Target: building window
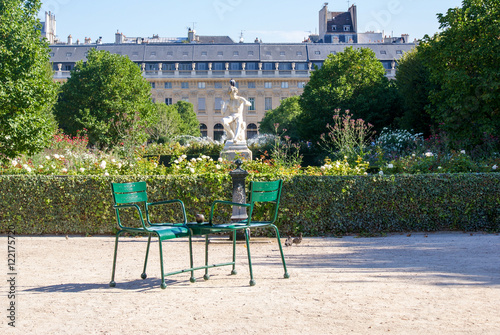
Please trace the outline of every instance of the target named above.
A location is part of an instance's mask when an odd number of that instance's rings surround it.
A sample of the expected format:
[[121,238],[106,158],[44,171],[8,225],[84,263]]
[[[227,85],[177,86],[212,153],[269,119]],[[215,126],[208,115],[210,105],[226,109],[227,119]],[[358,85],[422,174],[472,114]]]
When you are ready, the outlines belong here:
[[240,63],[234,62],[232,63],[230,63],[230,70],[236,71],[241,69]]
[[182,97],[181,100],[187,102],[189,102],[189,97]]
[[274,69],[273,66],[275,65],[272,63],[263,63],[263,70],[269,71]]
[[224,128],[222,124],[218,123],[214,125],[213,135],[213,139],[216,141],[220,141],[222,138],[224,134]]
[[71,65],[65,65],[65,71],[71,71]]
[[192,65],[189,63],[181,63],[180,66],[180,70],[183,71],[191,71],[192,69]]
[[72,55],[72,53],[71,52],[67,52],[66,55],[66,57],[71,57]]
[[250,62],[246,64],[246,70],[257,70],[257,63],[254,62]]
[[283,81],[282,83],[281,81],[281,88],[288,88],[289,86],[288,82],[287,81]]
[[204,82],[198,82],[198,89],[205,89],[206,87],[206,83]]
[[253,81],[249,81],[248,83],[248,87],[249,89],[252,88],[256,88],[256,83]]
[[298,82],[297,87],[300,88],[304,88],[306,83],[304,82]]
[[283,51],[281,51],[280,54],[280,56],[284,56],[287,54]]
[[217,54],[217,56],[221,56],[219,57],[223,56],[223,52],[222,51],[218,51]]
[[165,82],[164,84],[164,88],[167,89],[172,89],[172,83],[170,82]]
[[189,82],[181,82],[181,88],[184,89],[189,89]]
[[348,25],[344,25],[343,29],[344,27],[344,31],[350,31],[350,26]]
[[214,110],[220,112],[222,108],[222,98],[220,97],[215,97]]
[[[207,51],[202,51],[201,54],[203,56],[207,56]],[[201,128],[201,125],[200,126]]]
[[214,88],[222,88],[222,82],[214,82]]
[[396,50],[396,54],[402,54],[402,50]]
[[219,71],[224,70],[224,64],[219,62],[218,63],[214,63],[213,66],[213,70]]
[[302,52],[301,51],[297,51],[296,54],[298,56],[302,56]]
[[248,56],[253,56],[254,55],[254,51],[248,51]]
[[295,68],[297,70],[308,70],[308,64],[306,63],[296,63]]
[[165,104],[168,105],[172,105],[172,98],[165,98]]
[[255,98],[251,97],[248,99],[251,105],[248,108],[249,111],[255,111]]
[[332,25],[331,27],[331,31],[336,31],[337,30],[337,26],[336,25]]
[[234,51],[233,54],[233,56],[239,56],[239,52],[238,51]]
[[256,137],[258,135],[257,126],[253,123],[249,123],[247,127],[247,139],[250,139]]
[[175,64],[171,63],[164,63],[162,67],[162,70],[165,71],[174,71],[175,69]]
[[156,87],[155,82],[151,82],[150,85],[151,83],[151,88],[154,89],[156,88],[155,85]]
[[171,51],[167,51],[167,56],[173,56],[173,52]]
[[266,112],[267,110],[271,110],[272,108],[272,97],[265,97],[265,108]]
[[266,51],[265,54],[267,56],[271,56],[271,51]]
[[207,69],[207,63],[197,63],[196,66],[197,70],[206,71]]
[[264,85],[265,88],[272,88],[272,82],[265,82]]
[[150,56],[156,56],[156,52],[152,52],[151,51]]
[[316,54],[314,55],[319,55],[322,53],[318,50],[317,49],[314,53]]
[[381,50],[380,53],[381,54],[386,54],[386,51],[385,50]]
[[207,137],[208,135],[208,129],[206,125],[202,123],[201,122],[199,128],[200,126],[201,137]]
[[182,55],[184,56],[188,56],[188,52],[183,52]]
[[198,110],[201,111],[205,111],[206,109],[206,101],[204,97],[202,98],[198,98]]

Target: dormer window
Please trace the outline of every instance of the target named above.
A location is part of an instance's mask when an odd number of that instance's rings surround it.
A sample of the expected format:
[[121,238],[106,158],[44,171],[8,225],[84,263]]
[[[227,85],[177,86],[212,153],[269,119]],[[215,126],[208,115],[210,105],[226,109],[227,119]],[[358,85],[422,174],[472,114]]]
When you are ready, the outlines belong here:
[[337,26],[336,25],[332,25],[331,28],[332,31],[336,31],[337,30]]
[[344,25],[344,31],[350,31],[350,26],[348,25]]

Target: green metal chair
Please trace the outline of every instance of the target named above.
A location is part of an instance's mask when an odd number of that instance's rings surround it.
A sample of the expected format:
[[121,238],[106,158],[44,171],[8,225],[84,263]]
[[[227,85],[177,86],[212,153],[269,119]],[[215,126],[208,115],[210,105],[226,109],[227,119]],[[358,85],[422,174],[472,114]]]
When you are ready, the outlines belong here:
[[[165,277],[171,275],[191,271],[191,276],[190,281],[194,282],[192,249],[191,236],[191,231],[186,225],[186,214],[184,205],[182,201],[177,199],[148,203],[146,188],[147,190],[146,182],[135,182],[131,183],[111,183],[113,196],[118,228],[116,235],[114,252],[112,276],[110,283],[110,287],[115,287],[115,273],[119,235],[127,232],[135,234],[144,234],[148,235],[148,239],[143,271],[141,275],[142,280],[147,278],[146,270],[151,240],[152,235],[157,236],[159,241],[160,262],[161,270],[161,288],[166,289]],[[190,267],[189,269],[166,273],[164,271],[163,258],[162,241],[180,237],[189,237]],[[178,203],[182,209],[183,223],[152,223],[150,220],[150,207],[165,204],[173,204]],[[120,211],[127,208],[134,208],[137,210],[140,223],[133,227],[123,225],[120,216]],[[145,219],[141,207],[145,209]]]
[[[280,238],[279,230],[274,223],[277,219],[282,187],[282,180],[278,180],[267,182],[260,182],[252,181],[250,184],[250,194],[249,203],[237,203],[229,201],[215,200],[212,204],[208,222],[198,223],[188,223],[187,225],[192,231],[193,235],[205,235],[205,266],[194,269],[205,269],[204,279],[209,280],[208,268],[223,266],[232,265],[232,269],[231,274],[236,274],[235,263],[236,259],[235,255],[236,247],[236,231],[243,231],[245,236],[249,266],[250,276],[250,285],[254,287],[255,283],[253,276],[249,238],[249,233],[250,229],[271,227],[275,230],[284,270],[284,278],[290,278],[287,270]],[[220,232],[229,232],[233,233],[233,255],[232,262],[208,265],[208,246],[209,242],[208,235],[212,233],[217,233]],[[236,206],[248,208],[248,218],[242,221],[220,224],[214,224],[213,221],[215,210],[218,205]],[[270,215],[269,221],[255,221],[251,218],[254,213],[254,205],[257,203],[270,203],[275,206]]]

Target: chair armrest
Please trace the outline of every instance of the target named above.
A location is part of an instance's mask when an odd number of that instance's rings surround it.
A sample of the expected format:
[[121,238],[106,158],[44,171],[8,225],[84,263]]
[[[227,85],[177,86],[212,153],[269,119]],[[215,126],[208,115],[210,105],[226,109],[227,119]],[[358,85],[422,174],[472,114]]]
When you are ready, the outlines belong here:
[[119,218],[119,211],[120,209],[129,208],[136,208],[139,214],[140,219],[143,227],[144,229],[149,231],[144,221],[142,212],[140,208],[137,204],[126,204],[122,205],[113,205],[113,207],[116,211],[117,212],[118,224],[120,228],[135,228],[133,227],[125,227],[121,225],[121,222]]
[[238,203],[230,201],[218,200],[214,200],[216,201],[213,201],[211,208],[209,220],[209,224],[212,224],[213,218],[214,210],[217,204],[221,204],[225,205],[243,207],[251,207],[251,204],[243,203]]
[[[146,208],[159,205],[166,204],[179,203],[181,207],[183,216],[183,220],[182,224],[187,224],[187,217],[184,204],[181,200],[177,199],[172,199],[174,200],[166,200],[149,203],[146,203]],[[153,225],[158,225],[158,223],[151,223],[149,217],[149,212],[150,211],[146,210],[146,216],[148,224]]]

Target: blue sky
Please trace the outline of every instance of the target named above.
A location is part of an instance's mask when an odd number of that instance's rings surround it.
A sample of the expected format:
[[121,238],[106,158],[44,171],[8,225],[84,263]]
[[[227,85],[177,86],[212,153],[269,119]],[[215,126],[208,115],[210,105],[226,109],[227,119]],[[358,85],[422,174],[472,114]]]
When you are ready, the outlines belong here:
[[[114,34],[118,31],[129,37],[150,37],[154,34],[158,34],[162,37],[187,37],[187,27],[194,27],[198,35],[227,35],[237,42],[242,32],[245,42],[252,42],[257,37],[268,43],[299,43],[310,33],[318,30],[318,13],[325,1],[298,0],[276,1],[252,0],[201,0],[165,1],[143,0],[139,1],[115,0],[44,0],[39,17],[43,22],[43,13],[48,10],[55,14],[57,23],[56,33],[61,40],[66,41],[68,34],[72,35],[74,41],[79,39],[82,43],[85,37],[89,37],[94,41],[101,35],[104,43],[114,43]],[[370,31],[383,31],[385,35],[399,36],[405,33],[410,35],[410,40],[422,38],[426,34],[432,35],[440,30],[436,14],[445,12],[450,8],[461,6],[462,0],[351,0],[349,3],[357,5],[359,32]],[[329,1],[329,11],[344,11],[348,8],[348,1]]]

